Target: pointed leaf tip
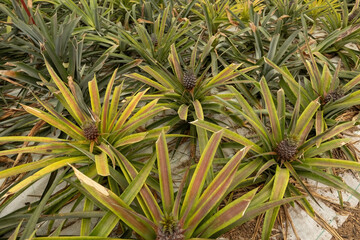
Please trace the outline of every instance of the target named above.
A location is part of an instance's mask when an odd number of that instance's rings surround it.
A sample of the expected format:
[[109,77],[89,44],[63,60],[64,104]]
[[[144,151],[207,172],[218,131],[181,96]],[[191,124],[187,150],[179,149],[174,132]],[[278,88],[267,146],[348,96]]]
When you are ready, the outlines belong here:
[[91,187],[91,188],[95,189],[100,193],[105,196],[109,196],[107,189],[99,184],[98,184],[88,177],[74,167],[72,165],[68,164],[73,169],[76,176],[80,181],[81,183]]

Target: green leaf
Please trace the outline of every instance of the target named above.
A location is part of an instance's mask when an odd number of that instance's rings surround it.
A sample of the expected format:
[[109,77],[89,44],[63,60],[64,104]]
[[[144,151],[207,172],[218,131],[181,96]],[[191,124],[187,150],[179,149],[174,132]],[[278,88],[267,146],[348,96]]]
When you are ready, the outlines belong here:
[[187,190],[181,210],[180,215],[183,220],[187,219],[189,213],[197,203],[201,192],[205,182],[206,176],[211,165],[221,139],[222,135],[223,135],[223,131],[219,131],[214,133],[210,139],[205,149],[203,154],[201,156]]
[[97,172],[98,174],[102,176],[106,176],[110,175],[109,171],[109,167],[106,153],[104,152],[99,153],[101,154],[95,155],[95,161]]
[[101,116],[100,128],[102,133],[108,132],[107,131],[112,119],[109,119],[110,101],[111,94],[112,90],[114,84],[117,71],[117,69],[116,68],[112,75],[110,80],[108,83],[105,94],[102,107]]
[[155,156],[150,159],[136,176],[133,180],[123,192],[120,196],[120,197],[125,203],[130,205],[144,185],[153,167],[154,163],[156,159]]
[[[160,208],[157,202],[152,193],[146,184],[144,184],[140,191],[140,196],[137,196],[138,200],[142,201],[143,204],[140,203],[141,206],[143,210],[147,216],[150,215],[155,223],[158,224],[161,220],[162,213]],[[126,178],[130,185],[133,180],[138,174],[138,173],[133,165],[127,160],[125,156],[123,156],[120,152],[115,149],[113,149],[117,157],[121,162],[119,163],[121,168],[124,173]]]
[[199,200],[199,204],[202,205],[207,201],[214,197],[214,191],[218,189],[218,188],[222,188],[224,187],[220,187],[226,182],[232,182],[232,179],[230,178],[229,177],[232,171],[237,172],[237,170],[241,161],[246,155],[250,149],[252,147],[245,147],[236,153],[219,172],[211,183],[210,183],[202,194]]
[[66,142],[69,140],[63,139],[46,137],[42,137],[24,136],[3,136],[5,137],[0,137],[0,142],[41,142],[45,143],[62,142]]
[[277,163],[274,159],[270,159],[272,160],[266,161],[266,163],[261,166],[261,167],[257,172],[255,176],[255,179],[259,177],[262,173],[273,165],[276,165]]
[[[199,145],[199,150],[201,155],[203,153],[206,146],[208,142],[208,134],[206,130],[200,127],[196,126],[195,125],[197,136],[196,142],[197,141]],[[195,141],[194,144],[196,144]],[[211,175],[213,175],[212,173]]]
[[325,64],[323,70],[320,82],[320,84],[322,87],[322,93],[320,94],[325,95],[328,91],[329,93],[330,84],[331,86],[332,78],[331,73],[327,65],[328,64]]
[[19,191],[25,187],[33,183],[39,179],[52,172],[63,167],[68,165],[68,164],[84,162],[82,161],[87,160],[87,158],[83,156],[79,157],[71,157],[63,159],[51,164],[36,172],[27,178],[17,184],[10,189],[7,193],[7,195],[10,195],[15,193]]
[[188,110],[189,106],[185,104],[183,104],[179,107],[178,112],[178,114],[180,119],[186,121],[187,119]]
[[14,232],[12,233],[8,240],[16,240],[19,233],[20,228],[23,223],[24,220],[21,220]]
[[[71,121],[64,117],[56,111],[55,110],[49,103],[44,102],[39,98],[35,95],[33,93],[33,95],[42,106],[54,117],[60,122],[74,131],[78,134],[82,136],[83,135],[83,131],[75,124]],[[60,103],[61,103],[67,108],[67,103],[62,100],[59,99]],[[54,93],[58,98],[60,97],[58,94]],[[84,106],[84,103],[80,104]]]
[[348,122],[341,124],[337,125],[314,137],[305,142],[305,143],[298,148],[299,151],[302,150],[306,152],[307,150],[308,149],[314,145],[315,145],[318,140],[321,139],[322,142],[324,142],[329,139],[336,136],[347,129],[351,128],[354,124],[356,122]]
[[38,145],[27,147],[14,148],[12,149],[0,151],[0,156],[4,155],[17,154],[23,153],[44,154],[62,154],[66,153],[71,154],[77,152],[76,150],[68,146],[70,144],[68,143],[64,143],[58,142],[60,143],[52,143],[44,145]]
[[360,90],[358,90],[332,103],[328,103],[330,104],[324,109],[324,113],[329,114],[329,115],[343,111],[353,106],[358,105],[358,104],[360,100]]
[[283,130],[282,133],[282,140],[284,137],[284,133],[285,135],[284,129],[285,131],[286,115],[286,107],[285,98],[285,94],[283,89],[279,89],[277,93],[277,104],[278,102],[277,108],[277,112],[280,124],[280,128]]
[[338,168],[342,168],[354,170],[356,171],[360,171],[360,163],[346,160],[335,159],[327,158],[304,158],[306,159],[302,160],[303,164],[310,165],[308,166],[313,166],[327,168],[333,168],[331,167]]
[[340,124],[324,132],[324,135],[322,137],[322,141],[325,141],[331,138],[336,136],[342,132],[343,132],[348,129],[354,126],[355,122],[356,121],[349,121],[351,122],[346,122],[342,124]]
[[[90,234],[91,228],[91,218],[83,218],[82,220],[81,218],[80,236],[87,236]],[[85,200],[83,210],[85,212],[89,211],[93,211],[94,209],[94,202],[92,202],[89,198],[85,198]]]
[[203,224],[197,229],[194,235],[200,234],[201,237],[208,238],[217,232],[225,228],[235,222],[243,216],[249,205],[251,201],[254,197],[258,189],[253,189],[253,190],[245,194],[239,198],[228,204],[210,218]]
[[85,11],[78,7],[74,1],[70,0],[64,0],[64,4],[72,11],[77,13],[77,14],[81,16],[82,20],[83,21],[88,25],[94,28],[95,28],[95,24],[93,20],[89,11],[86,11],[86,5],[88,10],[88,7],[89,9],[87,2],[84,3],[87,4],[83,7],[85,7]]
[[20,240],[30,239],[33,234],[35,229],[36,229],[36,225],[43,210],[49,199],[53,193],[53,192],[58,185],[58,184],[63,178],[67,171],[67,169],[64,171],[55,178],[48,189],[45,188],[45,190],[40,202],[33,212],[22,233]]
[[[259,118],[252,107],[245,99],[234,87],[230,86],[228,86],[228,88],[231,92],[235,94],[235,97],[241,107],[243,112],[239,111],[249,122],[257,132],[264,140],[267,144],[268,146],[271,142],[268,136],[271,136],[268,132],[264,125]],[[252,148],[253,151],[256,148]]]
[[137,73],[134,73],[130,74],[125,74],[124,76],[140,81],[161,91],[167,91],[173,88],[166,87],[148,78]]
[[99,91],[95,75],[93,79],[94,80],[89,81],[88,83],[88,87],[89,91],[92,110],[95,114],[95,115],[99,117],[100,115],[101,109],[101,105]]
[[169,214],[171,213],[174,202],[173,182],[172,182],[170,162],[169,160],[168,149],[164,132],[161,132],[161,133],[156,143],[156,150],[158,162],[159,179],[160,183],[160,190],[163,207],[165,213]]
[[114,129],[117,130],[121,129],[125,122],[130,116],[139,102],[146,92],[148,90],[145,90],[135,95],[135,96],[130,102],[122,113],[115,126]]
[[303,153],[305,159],[306,158],[310,158],[323,153],[330,150],[343,146],[351,141],[352,140],[348,138],[346,139],[341,138],[339,139],[332,140],[321,144],[318,146],[314,146]]
[[256,205],[252,205],[252,203],[256,198],[257,194],[251,203],[251,206],[249,206],[243,216],[232,224],[225,228],[219,231],[217,235],[221,233],[225,233],[225,232],[230,230],[236,226],[238,226],[252,219],[266,211],[293,201],[298,200],[305,197],[304,195],[300,196],[285,198],[278,200],[270,201],[265,203],[261,203]]
[[266,108],[268,111],[271,127],[273,136],[277,143],[279,143],[282,139],[283,134],[282,131],[277,113],[274,102],[273,101],[272,96],[269,89],[267,84],[265,78],[263,77],[260,82],[261,90],[266,106]]
[[[312,217],[315,217],[315,211],[309,202],[306,198],[302,198],[299,202],[302,204],[307,214]],[[294,193],[299,196],[302,195],[301,191],[291,184],[288,185],[290,191]],[[306,187],[304,188],[306,192],[310,192]],[[308,195],[312,198],[314,197],[312,195]],[[303,184],[302,181],[301,184]]]
[[[119,104],[122,88],[122,84],[120,85],[115,87],[112,96],[111,103],[109,113],[109,118],[110,120],[113,119],[115,120],[116,118],[117,111],[119,106]],[[112,124],[114,121],[111,121],[111,127],[112,125]],[[110,126],[109,128],[111,128]]]
[[113,230],[118,223],[119,221],[119,217],[111,211],[108,211],[101,219],[97,224],[92,230],[90,234],[90,236],[100,236],[107,237]]
[[30,239],[33,240],[130,240],[132,239],[122,238],[110,238],[106,237],[90,236],[82,236],[78,237],[72,236],[68,236],[66,237],[34,237]]
[[199,68],[205,59],[208,55],[212,47],[212,45],[214,41],[217,37],[215,36],[211,36],[208,41],[204,47],[202,52],[200,56],[200,60],[198,64],[198,68]]
[[233,180],[236,173],[238,167],[241,161],[249,151],[250,147],[246,147],[241,150],[237,152],[217,175],[214,179],[208,186],[200,197],[198,201],[194,206],[195,211],[187,221],[185,221],[184,230],[185,228],[185,236],[189,237],[193,232],[197,226],[205,217],[222,199],[227,191]]
[[173,211],[172,212],[175,219],[179,219],[178,214],[179,216],[180,203],[182,198],[182,194],[186,183],[190,168],[187,168],[187,169],[183,176],[182,180],[178,189],[178,190],[174,203],[173,207]]
[[202,120],[204,120],[204,115],[202,107],[200,102],[198,101],[200,100],[197,100],[193,101],[193,104],[195,111],[197,119]]
[[240,75],[240,73],[236,72],[236,70],[239,66],[240,68],[240,64],[231,64],[228,66],[212,79],[206,84],[206,87],[209,87],[213,85],[218,85],[223,83],[236,77]]
[[40,118],[48,123],[53,126],[64,132],[73,138],[79,140],[85,140],[85,137],[83,136],[83,132],[80,128],[73,124],[74,125],[69,125],[65,122],[60,120],[60,119],[53,116],[38,109],[23,105],[21,106],[29,113]]
[[136,115],[136,114],[129,119],[123,126],[123,127],[120,132],[121,133],[126,133],[134,131],[135,129],[143,124],[145,124],[148,120],[152,118],[157,114],[163,111],[169,109],[165,107],[157,107],[147,112],[140,115]]
[[166,7],[164,10],[162,17],[162,18],[159,30],[158,39],[159,42],[163,42],[162,41],[163,35],[164,37],[166,23],[168,18],[167,17],[170,10],[170,7]]
[[270,60],[266,58],[264,58],[265,62],[271,66],[282,75],[285,81],[289,86],[292,92],[295,96],[299,96],[298,95],[299,90],[301,94],[301,104],[304,108],[311,102],[311,98],[307,93],[305,89],[299,84],[298,83],[290,73],[286,67],[282,68],[279,67],[274,63]]
[[[324,127],[325,123],[324,125],[323,111],[317,111],[315,119],[315,125],[316,135],[318,135],[322,133],[324,129]],[[319,139],[316,144],[318,148],[321,143],[321,139]]]
[[130,208],[123,200],[118,197],[112,192],[96,182],[89,178],[85,175],[73,167],[75,174],[87,191],[100,202],[115,214],[130,227],[141,236],[145,239],[152,240],[156,237],[155,231],[156,227],[154,223],[140,215]]
[[[274,178],[274,182],[270,197],[270,201],[279,200],[283,199],[288,183],[289,179],[289,171],[288,169],[280,168],[278,165],[276,171]],[[274,225],[280,207],[274,207],[274,208],[267,211],[265,215],[263,228],[262,235],[262,239],[270,239],[272,229]]]
[[224,137],[228,138],[232,140],[245,146],[251,146],[251,149],[256,152],[259,153],[263,152],[263,150],[262,148],[246,138],[234,132],[227,129],[225,129],[215,124],[210,123],[202,120],[197,120],[190,123],[197,126],[198,126],[212,132],[216,132],[222,130],[224,131]]
[[115,155],[110,146],[103,143],[102,143],[96,147],[98,148],[103,152],[105,152],[107,156],[111,159],[113,165],[115,168]]
[[176,74],[178,81],[179,79],[180,83],[183,77],[183,73],[182,68],[181,69],[179,58],[176,49],[175,44],[172,44],[171,47],[171,51],[169,57],[169,62],[171,63],[174,70]]
[[319,182],[326,185],[330,187],[332,187],[338,190],[343,190],[348,192],[354,196],[358,199],[360,199],[360,193],[350,187],[342,181],[337,177],[333,175],[327,173],[314,167],[312,167],[304,165],[305,166],[298,165],[294,165],[294,168],[298,170],[299,176],[306,177]]
[[[49,158],[45,158],[38,161],[24,164],[20,165],[0,171],[0,179],[9,177],[13,175],[24,173],[30,171],[51,165],[53,163],[66,159],[68,159],[68,157],[59,157],[57,158],[51,157]],[[81,157],[76,157],[79,161],[87,159],[83,156],[79,156]]]
[[257,159],[253,160],[246,164],[237,171],[233,181],[227,193],[228,194],[233,190],[243,181],[255,172],[255,170],[259,169],[264,163],[264,161],[260,158],[255,158]]
[[316,112],[320,105],[321,104],[317,101],[319,100],[314,100],[308,105],[298,119],[297,119],[294,131],[291,133],[296,136],[301,136],[304,131]]
[[152,101],[139,109],[133,116],[133,118],[136,118],[142,115],[147,113],[149,111],[153,109],[156,105],[159,99],[158,98],[153,100]]
[[347,83],[342,87],[342,89],[345,93],[353,89],[353,87],[355,87],[360,81],[360,74],[358,75],[353,79]]
[[117,148],[121,146],[133,144],[141,141],[147,137],[148,133],[149,132],[140,132],[142,133],[137,133],[126,136],[118,140],[113,144],[115,148]]
[[[161,72],[155,70],[149,66],[146,66],[142,67],[142,71],[143,70],[149,74],[158,81],[161,85],[167,89],[177,89],[175,88],[178,86],[174,85],[164,77],[163,76],[161,73]],[[159,90],[161,90],[160,88]]]
[[[303,182],[303,181],[299,176],[299,175],[295,170],[292,164],[288,162],[284,162],[284,164],[288,170],[289,170],[291,174],[301,186],[305,191],[312,199],[314,202],[320,206],[320,205],[309,189]],[[298,195],[300,195],[300,191],[295,187],[291,184],[288,184],[289,188],[298,193]],[[307,200],[303,199],[302,201],[306,203],[307,205]],[[312,212],[308,213],[313,216],[315,214]]]
[[130,239],[116,238],[112,238],[96,236],[82,236],[78,237],[74,236],[64,236],[60,237],[34,237],[30,239],[35,240],[132,240]]
[[256,196],[256,197],[250,204],[250,208],[254,206],[260,205],[266,201],[270,198],[270,196],[273,186],[274,178],[272,178],[266,182],[262,188],[258,193]]
[[53,69],[47,61],[45,59],[46,68],[47,66],[48,71],[56,85],[59,89],[67,103],[70,108],[69,111],[74,113],[74,116],[73,116],[80,125],[84,124],[87,118],[86,117],[79,106],[74,97],[64,83],[57,75]]

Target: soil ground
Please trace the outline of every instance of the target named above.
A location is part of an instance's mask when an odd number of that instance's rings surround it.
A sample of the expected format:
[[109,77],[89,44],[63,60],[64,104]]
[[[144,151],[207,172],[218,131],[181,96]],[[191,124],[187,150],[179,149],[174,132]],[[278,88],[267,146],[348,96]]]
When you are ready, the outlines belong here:
[[[254,232],[254,230],[256,225],[256,221],[254,220],[252,221],[250,221],[240,226],[235,228],[229,232],[225,234],[222,235],[223,238],[226,238],[230,240],[248,240],[252,239]],[[257,238],[253,239],[255,240]],[[260,237],[259,235],[258,237]]]
[[[352,212],[347,219],[337,231],[344,240],[356,240],[360,239],[360,219],[359,212]],[[334,237],[330,240],[336,240]]]

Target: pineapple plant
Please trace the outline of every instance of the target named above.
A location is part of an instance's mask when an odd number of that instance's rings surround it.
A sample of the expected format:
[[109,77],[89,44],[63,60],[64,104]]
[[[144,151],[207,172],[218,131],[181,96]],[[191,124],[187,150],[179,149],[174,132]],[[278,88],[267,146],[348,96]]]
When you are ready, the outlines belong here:
[[[317,200],[301,179],[309,178],[351,193],[356,197],[360,196],[329,169],[342,168],[360,171],[359,161],[348,161],[339,158],[351,158],[349,151],[342,151],[351,140],[337,135],[359,123],[355,116],[351,121],[339,117],[359,102],[358,50],[350,50],[348,43],[357,43],[360,30],[356,24],[359,17],[358,0],[350,13],[346,2],[281,0],[231,1],[80,1],[80,5],[71,0],[39,2],[5,0],[0,6],[0,76],[0,143],[0,160],[9,162],[8,168],[0,167],[0,178],[17,178],[0,187],[0,212],[13,203],[27,187],[51,175],[40,199],[0,219],[0,236],[12,239],[62,239],[62,232],[73,218],[81,219],[80,235],[70,239],[106,239],[118,225],[119,237],[127,239],[135,237],[147,240],[182,240],[194,238],[216,238],[225,232],[265,212],[262,239],[269,240],[280,205],[297,202],[311,215],[315,214],[305,195]],[[179,188],[175,188],[169,156],[190,138],[189,164]],[[213,114],[231,118],[229,124],[249,127],[257,133],[257,137],[244,137],[225,127],[227,121],[217,120]],[[330,55],[337,55],[343,60],[336,69]],[[42,237],[38,227],[47,221],[49,228]],[[316,37],[315,29],[324,30],[325,37]],[[69,213],[61,212],[69,203],[74,204]],[[233,190],[245,193],[236,199]],[[58,137],[45,135],[55,129]],[[232,148],[234,155],[228,155],[224,148]],[[64,183],[66,187],[58,191],[56,187]],[[33,154],[42,157],[38,160],[32,158]],[[114,69],[120,65],[120,71],[114,73]],[[167,136],[172,138],[168,147]],[[216,93],[227,88],[226,93]],[[92,219],[98,220],[94,227]],[[4,235],[13,231],[13,236]]]
[[[115,215],[117,220],[121,219],[145,240],[182,240],[196,238],[209,238],[229,226],[238,224],[249,216],[244,215],[247,208],[251,206],[251,217],[259,214],[258,208],[268,209],[280,205],[282,201],[274,201],[270,206],[262,203],[250,205],[256,197],[257,188],[250,191],[219,210],[214,211],[225,197],[228,191],[233,188],[237,174],[237,168],[251,147],[246,147],[237,152],[211,182],[205,187],[206,176],[214,158],[224,131],[220,131],[213,134],[207,144],[193,173],[188,170],[184,176],[177,193],[174,192],[168,149],[164,132],[161,133],[156,142],[156,156],[149,160],[144,168],[150,169],[157,158],[159,182],[159,195],[161,199],[160,204],[152,196],[149,186],[145,180],[151,171],[144,171],[141,176],[136,172],[125,157],[120,157],[123,165],[130,176],[129,183],[133,180],[138,182],[133,190],[126,193],[134,196],[140,190],[139,201],[146,203],[142,205],[143,210],[148,211],[149,215],[143,215],[139,213],[123,200],[124,196],[119,196],[110,190],[102,186],[73,167],[76,176],[88,193]],[[289,202],[300,197],[285,198],[282,202]],[[242,175],[250,169],[240,169],[238,174]],[[184,188],[190,174],[188,189]],[[186,190],[183,201],[180,201],[184,190]],[[257,196],[263,198],[263,193]],[[142,182],[139,185],[140,178]]]
[[[315,129],[317,135],[321,135],[327,129],[337,124],[341,118],[341,115],[346,113],[351,108],[359,104],[357,100],[360,95],[360,91],[358,88],[360,81],[360,74],[356,73],[357,75],[345,83],[342,82],[339,76],[341,62],[338,63],[337,69],[333,72],[329,69],[329,65],[321,60],[316,58],[307,42],[306,47],[307,51],[311,53],[308,60],[304,54],[301,54],[304,66],[309,73],[309,77],[304,79],[304,84],[299,83],[286,67],[282,68],[278,66],[270,60],[265,58],[265,61],[279,73],[283,80],[282,85],[285,92],[292,104],[296,104],[299,99],[292,97],[297,95],[300,91],[301,96],[299,101],[301,109],[305,109],[309,105],[311,101],[319,100],[320,105],[314,117],[316,122]],[[343,150],[350,153],[346,156],[352,160],[356,161],[355,154],[344,146],[342,146]]]
[[[351,161],[336,159],[329,157],[329,152],[351,141],[345,138],[337,139],[337,133],[351,128],[355,123],[354,121],[346,122],[325,130],[319,135],[312,131],[314,123],[313,119],[321,105],[318,98],[312,101],[302,111],[300,108],[300,97],[296,103],[290,118],[288,122],[285,105],[285,91],[281,89],[277,91],[277,95],[273,97],[264,77],[259,84],[259,90],[263,99],[265,116],[262,116],[255,111],[244,97],[232,85],[227,88],[235,95],[236,101],[222,101],[234,114],[242,116],[256,133],[259,139],[252,141],[234,132],[203,120],[197,120],[191,123],[213,133],[222,129],[225,137],[230,139],[241,145],[251,146],[252,158],[258,159],[262,163],[254,179],[264,176],[262,183],[269,189],[269,201],[284,199],[286,191],[290,194],[299,195],[302,191],[307,193],[312,199],[317,201],[303,181],[302,176],[316,181],[321,178],[326,178],[322,183],[331,186],[336,183],[342,189],[348,191],[360,200],[360,194],[329,173],[321,171],[329,167],[344,167],[350,169],[360,169],[360,163]],[[279,206],[266,212],[263,226],[262,239],[269,239],[279,210]],[[299,203],[312,215],[316,214],[306,199],[302,199]],[[346,167],[342,164],[349,164],[352,166]],[[252,160],[246,163],[252,165]],[[268,118],[265,122],[263,117]]]

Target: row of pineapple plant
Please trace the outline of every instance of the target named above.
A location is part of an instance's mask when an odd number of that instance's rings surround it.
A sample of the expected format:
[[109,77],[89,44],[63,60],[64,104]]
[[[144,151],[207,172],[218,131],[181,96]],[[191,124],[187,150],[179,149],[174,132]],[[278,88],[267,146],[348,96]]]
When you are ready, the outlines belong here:
[[[40,180],[46,183],[40,199],[0,217],[0,235],[14,239],[69,239],[62,232],[76,219],[80,219],[80,230],[70,239],[169,239],[214,238],[260,215],[264,217],[261,239],[269,239],[281,206],[292,206],[298,202],[315,221],[316,214],[306,197],[318,201],[304,181],[310,178],[338,190],[341,203],[341,191],[346,191],[360,199],[360,194],[344,183],[336,173],[337,168],[360,170],[360,165],[350,140],[342,134],[356,125],[360,100],[357,40],[359,33],[359,2],[331,1],[289,1],[285,0],[257,1],[110,1],[82,0],[26,1],[0,3],[0,63],[1,91],[0,156],[4,166],[0,172],[0,178],[4,180],[0,189],[0,212],[5,212],[26,190]],[[181,174],[183,180],[175,186],[170,160],[177,161],[176,157],[182,144],[188,145],[188,160]],[[235,132],[239,128],[254,132],[253,136],[246,137]],[[233,191],[244,191],[241,197],[232,200]],[[45,234],[37,229],[48,223]],[[116,229],[118,237],[109,237]]]

